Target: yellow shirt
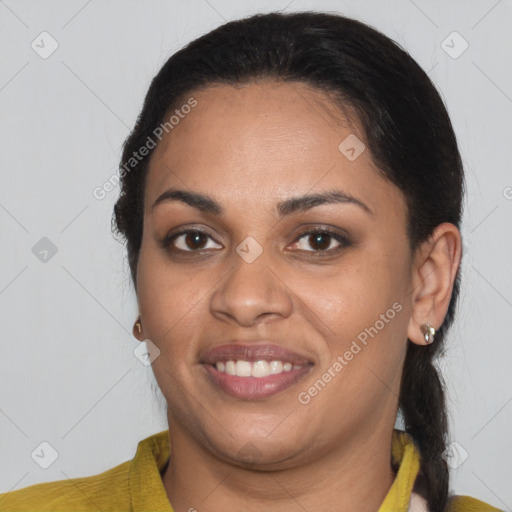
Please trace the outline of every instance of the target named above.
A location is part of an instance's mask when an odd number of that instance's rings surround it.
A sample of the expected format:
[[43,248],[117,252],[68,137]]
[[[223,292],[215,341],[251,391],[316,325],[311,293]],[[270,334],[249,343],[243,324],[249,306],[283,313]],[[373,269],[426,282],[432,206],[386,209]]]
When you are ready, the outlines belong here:
[[[107,512],[173,512],[161,479],[161,472],[170,456],[169,431],[165,430],[140,441],[134,458],[100,474],[92,476],[37,484],[0,495],[0,512],[41,512],[45,511],[60,512],[100,511]],[[420,456],[410,436],[396,429],[393,434],[392,447],[392,456],[394,463],[399,464],[397,475],[378,512],[405,512],[424,509],[409,506],[414,484],[420,465]],[[499,512],[499,510],[478,500],[465,496],[454,496],[450,503],[448,512]]]

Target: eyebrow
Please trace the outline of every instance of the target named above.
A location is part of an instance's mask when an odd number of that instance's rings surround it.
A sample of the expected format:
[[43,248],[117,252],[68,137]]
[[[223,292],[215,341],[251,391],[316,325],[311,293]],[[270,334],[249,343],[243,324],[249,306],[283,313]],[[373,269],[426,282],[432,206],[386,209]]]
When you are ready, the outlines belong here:
[[[340,190],[331,190],[324,192],[294,197],[277,203],[276,208],[280,217],[287,216],[297,212],[302,212],[320,205],[345,203],[357,205],[369,214],[373,214],[372,210],[364,203],[360,200]],[[155,201],[151,208],[151,213],[160,204],[171,201],[180,201],[203,212],[221,216],[224,214],[224,209],[216,200],[204,194],[170,188],[162,193]]]

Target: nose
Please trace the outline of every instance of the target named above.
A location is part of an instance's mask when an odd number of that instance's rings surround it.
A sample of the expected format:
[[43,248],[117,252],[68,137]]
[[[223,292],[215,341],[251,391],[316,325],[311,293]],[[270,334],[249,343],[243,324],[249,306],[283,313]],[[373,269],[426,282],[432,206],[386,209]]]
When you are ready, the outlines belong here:
[[293,304],[287,287],[276,270],[271,268],[268,259],[264,257],[265,250],[256,260],[249,263],[242,258],[237,253],[233,254],[233,265],[225,278],[221,280],[219,286],[212,294],[210,304],[210,312],[219,320],[235,322],[241,326],[248,327],[264,321],[272,321],[278,318],[286,318],[291,314]]

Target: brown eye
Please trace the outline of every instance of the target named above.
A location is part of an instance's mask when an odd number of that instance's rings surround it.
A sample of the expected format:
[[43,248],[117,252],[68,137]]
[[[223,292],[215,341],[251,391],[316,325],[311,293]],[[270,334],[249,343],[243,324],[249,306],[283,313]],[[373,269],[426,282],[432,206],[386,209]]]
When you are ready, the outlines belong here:
[[211,249],[216,249],[220,247],[208,245],[208,240],[213,240],[209,235],[199,230],[188,230],[173,235],[168,239],[164,241],[164,246],[172,246],[172,250],[175,250],[187,252],[193,252]]
[[[316,230],[312,230],[302,233],[297,240],[296,245],[299,250],[316,253],[325,253],[332,254],[351,244],[348,238],[339,234],[324,229],[320,230]],[[304,240],[304,243],[299,241]],[[311,249],[308,249],[308,245]]]
[[321,251],[329,249],[332,240],[332,236],[328,234],[324,233],[317,233],[313,234],[310,234],[307,239],[310,246],[317,250],[321,250]]

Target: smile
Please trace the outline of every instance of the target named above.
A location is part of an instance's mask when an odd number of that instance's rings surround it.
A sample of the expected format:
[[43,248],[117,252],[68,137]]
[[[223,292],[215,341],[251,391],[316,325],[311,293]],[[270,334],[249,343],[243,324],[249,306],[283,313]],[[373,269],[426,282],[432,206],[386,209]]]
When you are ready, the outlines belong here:
[[314,363],[310,358],[284,347],[263,340],[246,344],[235,339],[233,343],[215,346],[202,353],[200,357],[200,361],[207,374],[208,380],[217,389],[227,394],[241,399],[252,400],[267,398],[293,386],[312,370]]
[[[229,395],[240,399],[253,400],[268,398],[297,384],[311,369],[314,365],[310,364],[303,366],[297,365],[293,366],[289,363],[284,363],[280,361],[260,361],[250,362],[241,360],[237,361],[230,360],[225,362],[219,362],[215,364],[203,364],[210,382],[218,389]],[[270,373],[272,368],[275,373]]]

